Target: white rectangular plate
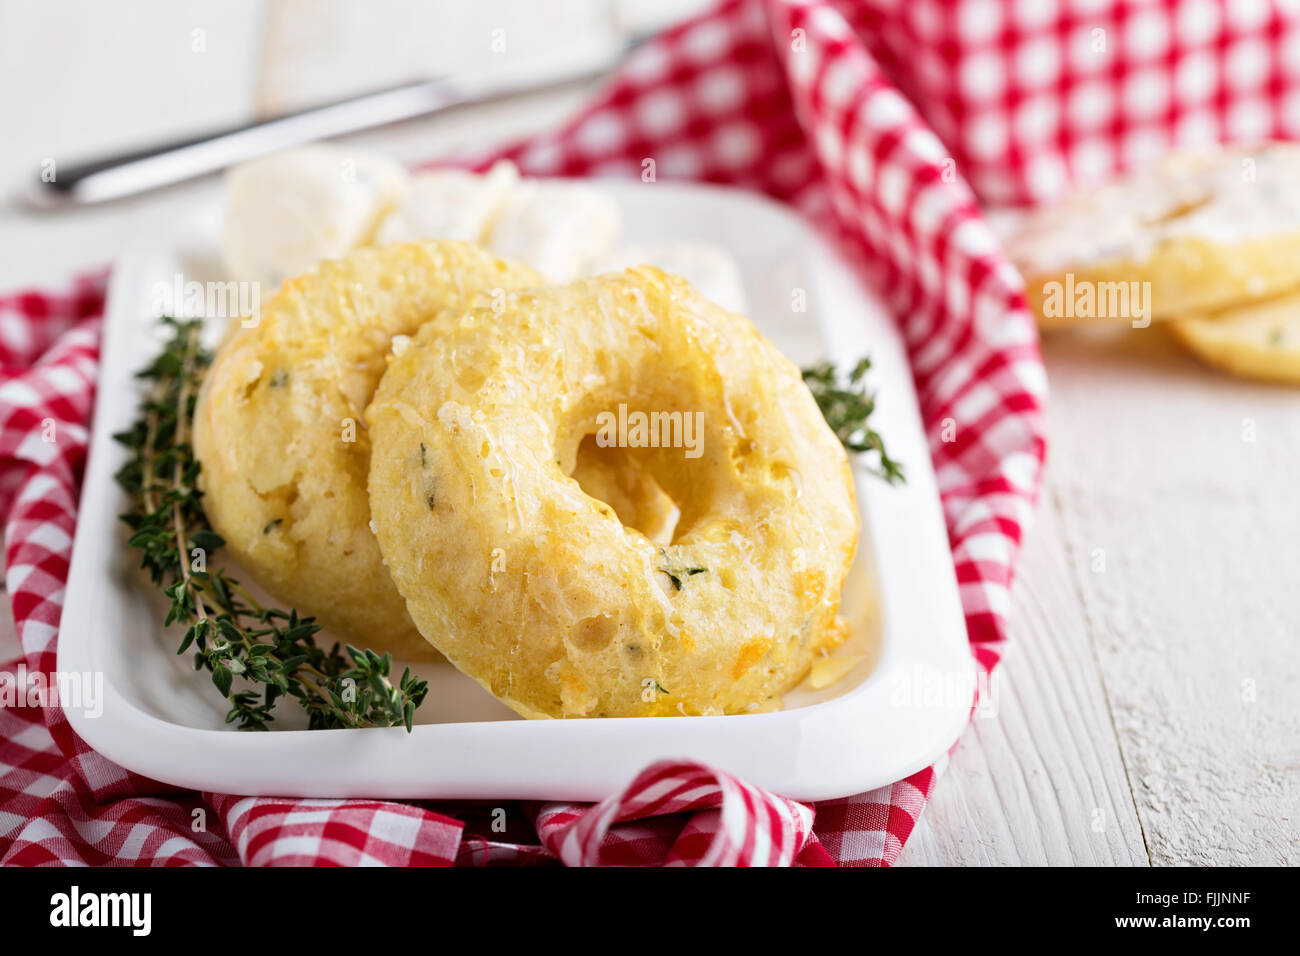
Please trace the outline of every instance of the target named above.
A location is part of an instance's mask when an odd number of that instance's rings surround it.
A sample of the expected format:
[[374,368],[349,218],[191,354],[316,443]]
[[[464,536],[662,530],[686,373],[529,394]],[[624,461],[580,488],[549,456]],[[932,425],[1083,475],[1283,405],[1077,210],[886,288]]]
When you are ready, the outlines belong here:
[[[863,534],[843,604],[853,635],[841,653],[862,657],[846,677],[819,691],[798,687],[779,712],[736,716],[527,721],[517,718],[469,679],[445,664],[424,667],[432,689],[411,735],[400,729],[239,732],[222,723],[226,705],[207,679],[174,653],[178,634],[162,632],[160,606],[139,572],[118,516],[126,504],[113,479],[125,453],[111,438],[134,420],[139,392],[133,377],[159,343],[152,296],[159,283],[223,278],[216,265],[220,209],[215,197],[175,230],[123,255],[113,273],[106,316],[100,386],[58,650],[59,670],[104,675],[102,714],[67,708],[74,728],[91,746],[126,768],[170,784],[227,793],[318,797],[600,799],[659,758],[689,758],[713,765],[788,797],[811,800],[845,796],[890,783],[930,764],[952,744],[968,719],[975,679],[948,544],[907,357],[888,315],[827,244],[785,208],[748,193],[694,184],[605,183],[624,210],[625,242],[696,238],[718,243],[739,260],[754,323],[799,365],[827,357],[846,367],[867,353],[874,359],[869,382],[879,395],[875,423],[907,470],[907,485],[893,488],[857,467]],[[808,310],[794,311],[802,289]]]

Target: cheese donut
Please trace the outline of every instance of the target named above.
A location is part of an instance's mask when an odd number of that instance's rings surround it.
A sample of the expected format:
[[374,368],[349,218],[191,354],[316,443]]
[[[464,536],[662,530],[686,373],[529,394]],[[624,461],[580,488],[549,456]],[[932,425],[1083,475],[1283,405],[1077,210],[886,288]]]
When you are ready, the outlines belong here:
[[1202,317],[1192,317],[1171,322],[1173,333],[1186,347],[1205,362],[1240,377],[1300,386],[1300,294],[1291,294]]
[[[1275,143],[1252,147],[1235,147],[1206,154],[1172,154],[1153,167],[1095,189],[1079,191],[1061,204],[1033,212],[1007,244],[1009,254],[1025,278],[1027,299],[1045,327],[1094,320],[1162,320],[1213,311],[1300,288],[1300,146]],[[1133,296],[1148,297],[1146,315],[1135,304]]]
[[[848,460],[794,366],[743,317],[715,307],[684,281],[647,266],[621,273],[511,295],[501,315],[480,307],[447,314],[424,328],[386,371],[367,414],[372,438],[370,498],[380,550],[417,626],[455,665],[525,717],[578,717],[741,713],[765,706],[804,677],[815,657],[847,636],[837,608],[857,537],[858,522]],[[648,472],[681,511],[669,544],[657,544],[589,496],[570,475],[579,449],[592,435]]]
[[366,490],[371,440],[362,417],[387,363],[395,336],[410,334],[445,308],[466,308],[477,296],[538,283],[537,274],[461,242],[439,241],[360,250],[290,281],[264,306],[257,326],[238,330],[220,347],[203,385],[195,415],[194,438],[206,514],[233,554],[264,587],[305,615],[313,615],[339,637],[357,645],[406,656],[436,656],[408,618],[403,601],[385,571],[372,531]]

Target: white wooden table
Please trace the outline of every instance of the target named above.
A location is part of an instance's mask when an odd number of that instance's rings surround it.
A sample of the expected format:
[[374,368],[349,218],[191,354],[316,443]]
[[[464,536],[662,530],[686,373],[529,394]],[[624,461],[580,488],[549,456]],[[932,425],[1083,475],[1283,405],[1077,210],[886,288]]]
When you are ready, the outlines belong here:
[[[1205,371],[1152,328],[1105,340],[1076,336],[1052,338],[1043,345],[1051,383],[1049,469],[1036,519],[1019,567],[1008,655],[993,688],[993,706],[967,732],[902,858],[902,864],[1300,863],[1300,392],[1233,381]],[[604,0],[579,0],[540,13],[528,0],[319,2],[303,0],[210,0],[182,5],[156,0],[122,6],[79,0],[46,3],[0,0],[0,89],[8,90],[0,117],[0,194],[16,189],[47,157],[67,163],[92,152],[138,144],[473,62],[500,28],[516,49],[566,42],[607,28],[610,7]],[[0,204],[0,289],[48,281],[111,259],[123,237],[179,213],[193,193],[182,187],[127,203],[50,216]],[[410,160],[527,134],[562,120],[590,91],[582,85],[361,135],[356,141]],[[637,0],[620,6],[643,19],[665,3]],[[17,653],[9,622],[0,631],[0,660]]]

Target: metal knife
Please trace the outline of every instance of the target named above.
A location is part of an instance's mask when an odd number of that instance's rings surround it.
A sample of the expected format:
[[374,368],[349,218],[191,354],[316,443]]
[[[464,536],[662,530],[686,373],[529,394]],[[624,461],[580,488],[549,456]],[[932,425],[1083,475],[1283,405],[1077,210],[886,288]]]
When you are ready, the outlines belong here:
[[39,180],[26,197],[39,206],[86,205],[130,196],[204,175],[280,149],[443,111],[452,107],[541,90],[598,77],[612,69],[644,37],[638,37],[565,52],[563,57],[522,58],[501,69],[411,82],[259,122],[222,129],[198,137],[59,168],[53,181]]

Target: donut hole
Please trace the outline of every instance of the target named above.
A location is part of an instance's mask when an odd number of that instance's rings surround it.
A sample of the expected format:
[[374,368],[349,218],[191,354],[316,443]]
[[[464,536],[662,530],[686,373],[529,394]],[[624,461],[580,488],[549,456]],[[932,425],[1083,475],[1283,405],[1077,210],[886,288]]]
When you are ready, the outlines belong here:
[[599,445],[593,432],[585,436],[579,446],[574,469],[571,474],[586,495],[610,507],[623,527],[638,531],[655,544],[664,545],[672,541],[682,511],[677,503],[654,478],[646,463],[636,449]]

